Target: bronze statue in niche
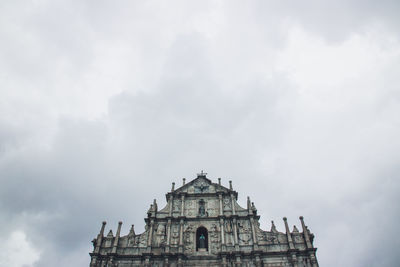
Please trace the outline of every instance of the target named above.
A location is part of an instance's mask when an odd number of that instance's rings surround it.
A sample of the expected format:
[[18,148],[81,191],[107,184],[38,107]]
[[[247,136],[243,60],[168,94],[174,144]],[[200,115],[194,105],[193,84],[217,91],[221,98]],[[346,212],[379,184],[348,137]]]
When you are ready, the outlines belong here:
[[198,228],[196,232],[196,251],[208,251],[208,232],[206,228],[201,226],[201,227]]

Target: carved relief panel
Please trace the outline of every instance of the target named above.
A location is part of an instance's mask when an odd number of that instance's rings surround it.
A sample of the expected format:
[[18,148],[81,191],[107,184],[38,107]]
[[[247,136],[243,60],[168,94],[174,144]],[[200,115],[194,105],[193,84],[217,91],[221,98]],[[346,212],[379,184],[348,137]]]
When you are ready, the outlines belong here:
[[184,228],[184,243],[185,253],[193,253],[193,252],[195,249],[195,231],[196,231],[195,227],[192,223],[186,224],[188,223],[185,223]]
[[266,232],[265,235],[265,243],[268,244],[279,244],[278,239],[278,235],[276,233],[270,232]]
[[155,246],[164,246],[166,241],[166,225],[162,223],[160,223],[154,227],[154,231],[153,240]]
[[196,215],[196,200],[190,199],[189,200],[185,200],[185,216],[190,217],[196,217],[197,213]]
[[173,202],[173,206],[172,210],[174,215],[176,216],[180,214],[181,206],[181,200],[177,199],[174,199]]
[[141,247],[146,247],[147,245],[148,233],[147,231],[143,233],[138,236],[137,235],[135,239],[136,241],[136,246]]
[[238,225],[237,230],[238,228],[238,233],[239,245],[252,245],[252,234],[250,224],[251,223],[247,220],[240,220],[239,222],[238,220]]
[[189,186],[188,189],[188,193],[192,194],[193,193],[195,192],[194,186]]
[[231,203],[231,199],[229,197],[225,197],[223,200],[223,207],[224,211],[228,211],[232,209]]
[[210,248],[210,252],[217,255],[220,250],[220,231],[217,223],[212,223],[209,230]]
[[207,202],[207,208],[208,216],[213,217],[218,216],[219,212],[219,205],[218,200],[214,199],[209,199]]
[[172,223],[171,230],[171,245],[178,245],[179,239],[179,224],[174,223],[173,225]]
[[230,220],[226,220],[225,223],[226,244],[229,245],[233,245],[234,243],[233,226],[233,222]]

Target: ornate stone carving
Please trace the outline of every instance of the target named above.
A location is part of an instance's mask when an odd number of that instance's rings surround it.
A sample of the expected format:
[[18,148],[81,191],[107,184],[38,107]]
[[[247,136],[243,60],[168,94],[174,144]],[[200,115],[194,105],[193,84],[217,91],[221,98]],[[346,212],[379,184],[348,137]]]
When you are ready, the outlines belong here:
[[202,199],[201,199],[198,204],[199,207],[198,212],[198,216],[201,217],[206,217],[209,215],[206,212],[205,208],[205,204],[206,204],[204,200]]
[[225,199],[224,197],[223,204],[223,209],[226,210],[231,210],[231,202],[230,198],[226,197]]
[[293,237],[295,243],[303,243],[304,241],[302,235],[298,233],[299,234],[294,234]]
[[238,222],[238,234],[239,244],[242,245],[250,245],[251,243],[251,231],[249,223],[246,221],[240,221],[242,222]]
[[173,201],[173,211],[176,212],[180,212],[181,208],[181,200],[175,199]]
[[136,239],[136,245],[139,247],[145,247],[147,246],[147,242],[148,236],[147,238],[148,233],[146,232],[142,233],[144,234],[139,235]]
[[165,224],[158,224],[156,228],[155,243],[156,246],[164,246],[165,244],[166,232],[166,228]]
[[225,223],[226,242],[228,245],[232,245],[234,243],[233,236],[233,230],[232,221],[230,220],[226,220]]
[[189,217],[195,217],[196,215],[196,200],[187,200],[185,204],[185,215]]
[[198,184],[194,186],[194,189],[195,193],[208,193],[209,191],[209,186],[207,185],[203,182],[202,183],[198,183]]
[[[91,256],[91,267],[127,266],[165,266],[169,267],[198,266],[258,266],[292,266],[293,246],[289,246],[287,235],[277,230],[272,221],[271,231],[263,231],[260,227],[255,205],[250,202],[247,208],[242,208],[237,202],[237,193],[232,186],[226,188],[220,183],[212,183],[202,172],[197,179],[167,193],[168,205],[159,211],[155,201],[149,211],[150,215],[145,218],[145,232],[137,235],[132,227],[129,233],[125,236],[120,236],[120,224],[115,236],[111,231],[108,235],[104,232],[105,222],[93,243],[94,247]],[[304,267],[304,262],[308,267],[317,266],[314,250],[309,250],[304,239],[312,243],[314,235],[304,225],[303,218],[300,217],[303,230],[301,234],[295,226],[291,234],[299,267]],[[254,242],[253,237],[257,242],[258,246],[252,246]],[[236,207],[233,215],[232,207]],[[172,218],[170,214],[170,207],[172,211]],[[184,206],[181,201],[185,201]]]
[[211,253],[216,254],[219,252],[220,244],[220,232],[218,227],[217,224],[212,224],[210,228],[209,234],[210,240],[210,249]]
[[257,234],[257,239],[260,243],[260,241],[265,241],[266,239],[265,232],[259,229],[256,230]]
[[126,244],[130,247],[133,247],[136,243],[135,236],[132,236],[128,237],[128,244]]
[[270,232],[266,232],[265,235],[265,239],[268,245],[269,244],[278,244],[278,239],[277,234]]
[[192,253],[194,248],[194,236],[195,230],[193,224],[188,224],[186,225],[185,226],[184,235],[185,253]]
[[172,245],[176,245],[178,244],[179,236],[179,225],[175,224],[173,224],[172,227],[171,239],[171,243]]

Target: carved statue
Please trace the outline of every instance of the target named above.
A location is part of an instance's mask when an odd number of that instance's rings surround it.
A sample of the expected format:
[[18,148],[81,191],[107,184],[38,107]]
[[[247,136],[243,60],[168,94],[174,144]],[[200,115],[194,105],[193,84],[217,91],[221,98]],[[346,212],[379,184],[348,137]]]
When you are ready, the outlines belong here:
[[199,238],[199,248],[206,248],[205,239],[205,237],[202,233]]
[[201,216],[205,216],[205,210],[204,206],[201,205],[199,208],[199,215]]
[[204,216],[206,215],[205,207],[205,203],[203,199],[202,198],[199,202],[199,216],[203,217]]

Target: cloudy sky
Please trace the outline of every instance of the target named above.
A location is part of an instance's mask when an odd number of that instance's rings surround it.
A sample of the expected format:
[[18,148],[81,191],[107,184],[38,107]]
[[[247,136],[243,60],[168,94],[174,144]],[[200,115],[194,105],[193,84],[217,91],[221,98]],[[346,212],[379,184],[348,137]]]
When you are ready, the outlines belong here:
[[400,174],[400,6],[398,1],[197,1],[94,1],[6,0],[0,2],[0,240],[0,267],[88,267],[91,241],[98,233],[103,219],[114,232],[120,219],[124,222],[122,232],[126,235],[131,224],[135,224],[137,233],[143,231],[145,214],[154,197],[164,207],[166,193],[174,181],[181,185],[182,176],[192,180],[200,170],[208,171],[208,177],[215,181],[220,177],[226,186],[231,179],[239,195],[239,203],[245,206],[246,196],[250,196],[261,216],[262,229],[270,229],[270,221],[275,220],[279,231],[284,231],[282,217],[287,216],[289,224],[300,226],[298,218],[301,214],[316,237],[315,244],[320,265],[326,267],[393,267],[399,263]]

